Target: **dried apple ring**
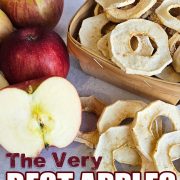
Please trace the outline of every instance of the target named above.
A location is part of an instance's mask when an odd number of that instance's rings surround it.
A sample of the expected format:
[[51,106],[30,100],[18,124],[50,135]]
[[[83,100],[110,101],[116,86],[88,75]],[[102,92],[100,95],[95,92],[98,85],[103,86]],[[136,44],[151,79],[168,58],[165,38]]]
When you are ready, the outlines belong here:
[[173,146],[173,148],[171,148],[169,153],[171,157],[172,161],[176,161],[176,160],[180,159],[180,144]]
[[[135,149],[132,147],[130,147],[126,145],[114,151],[113,152],[113,156],[114,158],[117,162],[126,164],[136,166],[141,166],[141,160],[140,156],[137,155],[137,151],[136,147]],[[126,159],[124,158],[125,156],[126,158]],[[124,156],[121,156],[122,155]]]
[[88,48],[88,49],[93,51],[100,55],[102,55],[101,54],[97,48],[97,42],[101,39],[102,35],[101,31],[102,29],[109,21],[106,17],[106,16],[103,12],[103,14],[85,19],[82,23],[82,25],[80,29],[79,34],[80,41],[83,47]]
[[[132,164],[133,165],[136,163],[130,161],[132,160],[127,157],[130,157],[137,160],[136,164],[141,164],[141,172],[150,171],[154,171],[155,169],[154,165],[152,162],[148,162],[143,156],[138,153],[138,151],[135,146],[133,140],[131,136],[130,128],[127,126],[123,126],[119,127],[115,127],[111,128],[100,136],[99,142],[95,151],[95,157],[103,156],[101,157],[103,157],[100,165],[97,171],[114,172],[118,171],[117,170],[114,163],[114,159],[121,163],[131,162]],[[124,147],[126,150],[125,155],[124,152]]]
[[169,40],[169,44],[171,55],[173,56],[176,51],[178,46],[179,46],[180,42],[180,33],[175,33]]
[[[174,68],[174,69],[177,73],[180,73],[180,33],[176,32],[178,33],[176,33],[171,37],[169,41],[170,51],[173,58],[173,62],[172,64]],[[180,75],[178,74],[176,75],[179,76],[178,81],[180,81]]]
[[[85,112],[89,112],[94,113],[99,117],[103,111],[106,106],[106,104],[95,97],[93,96],[89,96],[91,97],[81,97],[82,111]],[[98,130],[96,130],[91,132],[85,133],[83,132],[79,132],[75,140],[77,142],[84,144],[89,147],[93,149],[95,148],[98,142],[99,138],[99,134]]]
[[[116,6],[116,8],[108,8],[106,11],[107,17],[110,21],[119,23],[120,22],[125,21],[123,20],[134,19],[139,18],[150,9],[156,4],[157,0],[150,0],[152,1],[146,0],[140,0],[139,2],[130,8],[128,9],[122,9],[120,8],[126,6],[123,4],[121,6]],[[125,2],[127,2],[126,0]]]
[[[158,171],[162,172],[165,171],[170,171],[175,173],[177,177],[178,180],[180,179],[180,172],[177,171],[172,162],[170,154],[170,150],[175,146],[179,144],[180,146],[180,131],[174,131],[176,132],[169,133],[163,136],[162,137],[157,144],[156,149],[154,155],[154,160]],[[179,157],[180,159],[180,156]]]
[[106,11],[106,9],[119,8],[124,7],[130,5],[136,1],[134,0],[110,0],[112,1],[108,0],[96,0],[96,2],[102,6]]
[[[120,127],[115,127],[108,129],[105,133],[100,136],[99,142],[95,151],[95,157],[103,156],[101,157],[103,157],[100,165],[98,171],[104,171],[115,172],[116,170],[116,168],[114,162],[113,152],[121,148],[124,148],[124,146],[131,148],[131,150],[136,149],[130,134],[130,130],[128,126],[124,126]],[[138,153],[134,153],[132,154],[136,156],[134,157],[132,158],[134,159],[139,159],[139,155]],[[124,160],[126,157],[122,154],[121,153],[122,158],[125,157]]]
[[[163,0],[157,0],[157,1],[154,6],[150,9],[144,14],[140,17],[144,19],[148,18],[148,20],[150,15],[151,17],[151,15],[156,13],[154,13],[155,9],[156,9],[160,6]],[[155,20],[155,22],[156,22],[156,21]]]
[[161,79],[164,80],[169,81],[167,82],[179,83],[180,81],[180,74],[176,72],[172,66],[169,66],[167,67],[163,70],[161,74],[157,75],[156,76]]
[[[141,19],[132,19],[134,20],[129,20],[116,26],[116,27],[112,32],[110,36],[110,42],[109,44],[111,49],[112,55],[112,61],[123,70],[127,72],[125,73],[131,74],[135,74],[151,76],[153,75],[160,74],[166,66],[168,66],[172,61],[172,60],[169,49],[168,42],[168,37],[166,33],[161,26],[153,22],[147,20]],[[155,42],[157,46],[157,49],[155,53],[151,56],[141,56],[136,54],[133,50],[130,42],[132,37],[139,35],[145,35],[147,36]]]
[[79,132],[75,140],[75,141],[80,143],[83,144],[84,144],[88,147],[92,149],[95,149],[97,144],[98,144],[99,138],[99,133],[96,129],[95,131],[89,132],[87,133]]
[[138,101],[117,101],[117,102],[111,105],[106,107],[103,112],[98,121],[98,123],[97,125],[99,133],[101,134],[108,130],[108,129],[112,127],[119,126],[122,122],[124,120],[130,118],[134,118],[137,112],[141,110],[146,107],[146,104],[144,102]]
[[109,49],[109,44],[108,46],[109,42],[108,44],[109,41],[110,33],[107,34],[100,39],[97,44],[97,47],[100,52],[101,50],[101,52],[105,58],[106,57],[107,59],[111,59]]
[[176,72],[179,73],[180,73],[180,45],[175,52],[173,58],[173,66]]
[[91,97],[81,97],[80,100],[81,98],[82,110],[84,112],[90,112],[94,113],[99,117],[102,113],[104,109],[106,106],[106,104],[100,100],[98,99],[94,96],[89,96]]
[[[174,130],[180,130],[180,120],[179,122],[180,116],[180,110],[175,106],[165,103],[161,101],[157,101],[152,103],[143,110],[137,113],[137,114],[132,126],[133,130],[132,131],[135,142],[140,152],[150,161],[152,161],[152,153],[154,150],[156,144],[156,140],[153,135],[150,129],[151,129],[152,124],[158,117],[163,116],[167,117],[172,122]],[[174,159],[176,159],[176,157],[171,157]]]
[[99,4],[97,4],[94,10],[94,16],[96,16],[102,13],[103,13],[104,10],[103,9],[101,5]]
[[164,25],[179,32],[180,32],[180,20],[176,17],[175,17],[170,14],[170,10],[176,8],[180,8],[180,1],[178,0],[167,0],[163,1],[161,5],[156,9],[156,13],[161,21]]
[[[153,54],[154,50],[154,48],[151,43],[149,37],[145,36],[136,36],[137,40],[137,42],[135,41],[132,42],[132,46],[137,50],[135,50],[136,54],[143,56],[151,56]],[[111,53],[109,51],[109,43],[110,33],[109,33],[104,36],[98,41],[97,46],[98,48],[107,59],[111,59]]]

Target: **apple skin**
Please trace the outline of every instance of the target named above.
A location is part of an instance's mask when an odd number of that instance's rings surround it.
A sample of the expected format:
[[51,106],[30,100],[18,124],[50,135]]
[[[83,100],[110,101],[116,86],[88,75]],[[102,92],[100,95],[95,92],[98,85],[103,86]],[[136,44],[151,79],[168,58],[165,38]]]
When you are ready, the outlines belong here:
[[45,77],[43,78],[37,79],[35,80],[31,80],[16,84],[12,85],[9,86],[4,88],[4,89],[9,88],[15,88],[23,90],[30,94],[32,94],[38,87],[41,83],[51,77]]
[[44,30],[40,28],[25,28],[27,29],[22,29],[14,32],[3,41],[0,50],[0,68],[3,73],[10,84],[14,84],[30,80],[37,79],[49,76],[55,76],[66,77],[68,73],[69,69],[69,56],[66,45],[59,35],[53,31],[48,30]]
[[53,29],[56,25],[61,17],[63,10],[64,4],[64,0],[40,0],[42,1],[36,0],[30,0],[32,1],[23,0],[15,1],[17,0],[11,1],[13,0],[0,0],[0,5],[2,9],[9,17],[16,28],[28,27],[32,27],[36,26],[45,28],[49,28]]

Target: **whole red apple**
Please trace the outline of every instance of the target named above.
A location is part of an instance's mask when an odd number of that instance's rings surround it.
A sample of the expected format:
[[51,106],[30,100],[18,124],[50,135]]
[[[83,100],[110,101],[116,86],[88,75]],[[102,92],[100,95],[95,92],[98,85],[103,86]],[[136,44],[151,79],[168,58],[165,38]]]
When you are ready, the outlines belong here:
[[13,23],[15,27],[32,27],[37,26],[51,28],[55,27],[55,26],[58,22],[62,14],[64,4],[64,0],[17,0],[0,0],[0,5],[3,10],[9,17]]
[[20,83],[29,80],[38,79],[43,77],[52,76],[57,76],[66,77],[68,73],[69,69],[69,55],[66,46],[64,42],[58,34],[53,31],[45,30],[38,28],[28,28],[20,30],[14,32],[4,40],[1,46],[0,51],[0,68],[3,73],[10,84]]

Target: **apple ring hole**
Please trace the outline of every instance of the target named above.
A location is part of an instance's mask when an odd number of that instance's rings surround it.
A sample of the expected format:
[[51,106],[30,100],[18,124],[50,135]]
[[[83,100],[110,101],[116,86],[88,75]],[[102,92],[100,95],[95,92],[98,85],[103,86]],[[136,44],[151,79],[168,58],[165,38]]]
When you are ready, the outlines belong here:
[[131,4],[121,7],[117,8],[123,10],[128,10],[132,8],[137,5],[140,1],[141,0],[135,0],[135,2]]
[[139,42],[136,36],[133,36],[130,41],[131,47],[133,51],[136,51],[138,47]]
[[82,123],[80,129],[81,132],[87,132],[85,133],[91,132],[97,129],[97,125],[98,117],[95,113],[87,112],[83,112],[82,115]]
[[175,7],[177,8],[171,8],[169,11],[170,14],[174,17],[179,19],[178,16],[179,18],[180,7]]
[[119,163],[119,162],[115,160],[114,164],[118,172],[130,172],[128,173],[136,172],[140,172],[141,168],[141,166],[135,166],[122,163]]
[[135,118],[127,118],[123,120],[119,125],[120,126],[124,125],[128,125],[132,123],[134,119]]
[[[139,41],[137,37],[138,36],[143,36],[143,33],[142,35],[140,34],[141,35],[132,36],[131,41],[130,39],[130,44],[133,51],[135,52],[136,51],[138,47],[140,42]],[[153,56],[157,51],[158,47],[155,41],[150,37],[149,38],[150,42],[153,48],[154,48],[153,52],[151,56]]]
[[180,171],[180,157],[179,159],[173,162],[173,164],[175,168],[179,173]]
[[162,118],[162,133],[165,134],[169,133],[174,131],[175,129],[172,122],[169,120],[169,118],[163,116],[159,117]]
[[174,130],[174,128],[173,123],[169,120],[170,119],[164,116],[160,116],[156,118],[155,121],[154,120],[151,126],[151,131],[154,137],[158,138],[157,139],[161,138],[162,135],[168,133],[173,132]]
[[153,54],[152,52],[152,57],[157,51],[158,47],[155,41],[151,38],[149,38],[152,46],[154,49]]

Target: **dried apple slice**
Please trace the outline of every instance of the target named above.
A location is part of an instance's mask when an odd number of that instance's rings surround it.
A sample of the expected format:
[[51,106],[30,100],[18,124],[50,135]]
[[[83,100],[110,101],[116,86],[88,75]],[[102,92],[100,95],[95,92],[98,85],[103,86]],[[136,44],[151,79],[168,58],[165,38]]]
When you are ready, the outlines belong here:
[[123,2],[121,6],[117,6],[114,8],[108,8],[106,11],[107,17],[110,21],[119,23],[125,20],[139,18],[150,9],[156,4],[157,0],[150,0],[152,1],[146,0],[140,0],[139,2],[132,7],[128,9],[122,9],[120,8],[126,6],[125,3],[125,2],[129,2],[127,1],[126,0],[123,5]]
[[24,154],[28,157],[34,157],[38,156],[41,151],[46,145],[53,146],[60,148],[64,147],[68,145],[73,141],[79,130],[81,122],[81,106],[79,97],[74,87],[66,80],[62,78],[58,77],[54,77],[46,80],[42,83],[40,85],[33,94],[29,94],[22,90],[15,88],[7,88],[0,91],[0,144],[8,151],[12,153],[19,153]]
[[156,9],[156,13],[161,21],[164,25],[179,32],[180,32],[180,20],[176,17],[175,17],[170,14],[170,10],[174,8],[180,8],[180,1],[178,0],[167,0],[163,1],[161,5]]
[[96,0],[96,2],[102,6],[105,10],[108,9],[119,8],[124,7],[130,5],[136,1],[134,0],[110,0],[112,1],[108,0]]
[[117,102],[111,105],[106,107],[103,112],[98,121],[98,123],[97,125],[99,133],[101,134],[108,130],[108,129],[112,127],[119,126],[122,122],[124,120],[128,118],[134,118],[137,112],[141,110],[146,107],[146,104],[144,102],[138,101],[117,101]]
[[79,98],[81,99],[82,109],[82,111],[86,112],[90,112],[94,113],[99,117],[102,113],[104,109],[106,106],[106,104],[105,103],[94,96],[89,96],[91,97],[83,97]]
[[110,33],[109,33],[107,34],[100,39],[97,44],[97,48],[98,48],[100,52],[101,50],[101,52],[107,59],[111,59],[109,49],[109,44],[108,46],[109,42]]
[[[173,66],[176,72],[178,73],[180,73],[180,45],[175,52],[173,58]],[[180,74],[179,74],[179,75],[180,75]]]
[[97,47],[97,42],[101,39],[102,35],[101,31],[102,29],[109,21],[106,17],[106,16],[103,12],[103,14],[85,19],[82,23],[82,25],[79,32],[79,36],[81,44],[86,48],[88,48],[90,50],[94,51],[100,55],[102,55],[101,54]]
[[[129,20],[116,26],[116,27],[112,32],[110,36],[110,42],[109,44],[111,49],[112,55],[112,61],[123,70],[127,72],[125,73],[131,74],[135,74],[151,76],[153,75],[160,74],[163,70],[167,66],[172,62],[172,59],[169,50],[168,41],[168,37],[166,33],[161,26],[157,24],[147,20],[141,19],[132,19],[134,20]],[[154,40],[157,46],[157,51],[152,55],[154,56],[141,56],[136,54],[133,50],[130,43],[131,38],[137,35],[145,35],[149,37],[150,39]]]
[[180,42],[180,33],[175,33],[169,40],[169,44],[171,55],[173,56],[176,51],[178,46],[179,46]]
[[[148,36],[136,36],[137,40],[137,42],[135,41],[132,42],[132,46],[136,48],[135,53],[142,56],[151,56],[153,54],[154,48],[152,45]],[[111,54],[109,48],[110,50],[109,46],[109,42],[110,34],[112,33],[109,33],[104,36],[98,41],[97,46],[98,48],[107,59],[111,59]]]
[[171,148],[169,153],[171,157],[172,161],[176,161],[176,160],[180,159],[180,144],[173,146],[173,148]]
[[[141,161],[141,172],[150,171],[154,171],[155,169],[154,164],[150,162],[147,161],[143,156],[139,154],[134,144],[134,142],[131,135],[130,128],[127,126],[122,126],[120,127],[114,127],[109,129],[104,133],[100,136],[99,142],[95,151],[95,157],[97,157],[102,156],[102,160],[98,170],[97,171],[113,172],[113,173],[117,171],[117,170],[113,161],[117,159],[120,163],[124,163],[128,162],[132,161],[127,157],[138,160],[137,164],[140,164]],[[124,147],[127,151],[124,155]],[[134,166],[135,162],[131,162]],[[129,152],[128,154],[126,153]]]
[[97,4],[94,10],[94,16],[96,16],[102,13],[103,13],[104,10],[103,9],[101,5],[99,4]]
[[[117,162],[126,164],[134,166],[141,166],[142,162],[141,158],[137,153],[137,149],[132,147],[132,148],[126,145],[114,151],[113,152],[113,156],[114,158]],[[126,160],[125,158],[126,156]]]
[[108,22],[102,29],[102,34],[105,35],[111,32],[112,32],[112,31],[116,26],[117,24],[110,22]]
[[2,89],[8,86],[9,86],[9,84],[3,75],[3,74],[0,70],[0,89]]
[[96,130],[94,131],[85,133],[83,132],[79,132],[75,140],[75,141],[80,143],[83,144],[84,144],[88,147],[92,149],[95,149],[98,143],[99,139],[99,134],[98,130]]
[[[175,173],[177,177],[177,179],[180,179],[180,172],[177,171],[173,164],[171,159],[170,150],[175,146],[179,144],[180,146],[180,131],[176,131],[171,133],[166,134],[163,136],[162,137],[157,144],[155,152],[153,156],[154,156],[154,160],[157,168],[160,172],[166,171],[170,171]],[[180,155],[179,153],[179,157],[180,159]],[[178,151],[180,150],[178,149],[177,149]]]
[[163,70],[161,74],[157,75],[156,76],[161,79],[164,80],[175,83],[179,83],[180,81],[180,74],[176,72],[175,71],[172,66],[169,66]]
[[[130,131],[129,127],[125,126],[121,126],[123,127],[117,127],[111,128],[105,132],[105,133],[100,136],[99,142],[95,151],[95,157],[103,156],[101,157],[103,157],[100,165],[98,171],[104,171],[115,172],[116,170],[116,166],[115,168],[114,161],[113,152],[118,149],[123,148],[124,146],[136,149],[136,148],[133,144],[133,139],[131,138]],[[133,159],[139,159],[139,157],[138,153],[135,153]],[[121,156],[123,156],[123,154],[118,155]]]
[[[82,111],[85,112],[95,113],[98,117],[99,119],[99,117],[103,111],[106,106],[106,104],[95,97],[93,96],[89,96],[91,97],[81,97]],[[77,142],[84,144],[89,147],[93,149],[95,148],[98,142],[99,138],[99,134],[98,130],[96,130],[94,131],[86,133],[84,132],[79,132],[75,140]]]
[[[137,147],[142,154],[150,161],[152,161],[152,153],[154,150],[156,144],[156,140],[152,133],[150,129],[151,129],[152,124],[158,117],[163,116],[167,117],[172,122],[174,130],[180,130],[180,120],[179,122],[180,116],[180,112],[177,107],[163,102],[161,101],[157,101],[152,103],[143,110],[137,113],[135,120],[133,122],[132,129],[133,127],[132,134],[133,132],[133,137],[137,146]],[[176,157],[171,157],[174,159],[176,159]]]
[[[150,9],[144,14],[140,17],[144,19],[149,19],[150,16],[156,13],[154,12],[161,4],[163,0],[157,0],[157,1],[154,6]],[[155,22],[156,22],[156,21],[155,20]]]

